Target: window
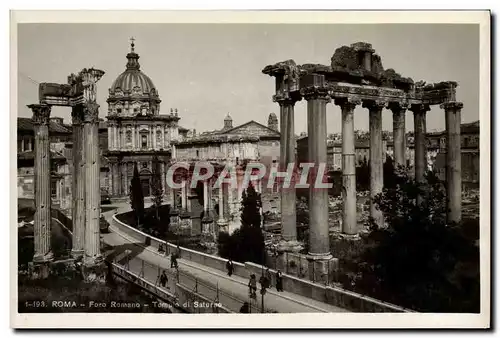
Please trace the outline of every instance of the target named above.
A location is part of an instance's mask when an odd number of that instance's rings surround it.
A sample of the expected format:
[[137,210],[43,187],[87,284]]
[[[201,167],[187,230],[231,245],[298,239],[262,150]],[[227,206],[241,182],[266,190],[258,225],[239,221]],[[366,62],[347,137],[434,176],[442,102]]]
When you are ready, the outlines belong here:
[[141,135],[141,147],[143,148],[147,148],[147,136],[145,135]]
[[132,133],[129,129],[129,131],[127,131],[126,136],[126,141],[127,143],[131,143],[132,141]]
[[199,155],[199,150],[196,150],[196,156],[198,159]]
[[53,198],[57,196],[57,181],[53,179],[52,181],[51,179],[51,195]]

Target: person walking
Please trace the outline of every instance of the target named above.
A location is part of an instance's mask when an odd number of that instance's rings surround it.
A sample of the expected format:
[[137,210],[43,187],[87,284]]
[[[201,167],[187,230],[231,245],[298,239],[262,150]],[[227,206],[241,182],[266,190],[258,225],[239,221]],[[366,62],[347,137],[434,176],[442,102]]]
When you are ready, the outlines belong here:
[[255,274],[252,274],[250,277],[249,284],[248,284],[250,296],[251,298],[256,299],[257,283]]
[[268,287],[271,288],[272,284],[272,276],[270,271],[269,268],[266,268],[266,277],[268,281]]
[[234,266],[232,260],[233,259],[229,259],[226,264],[226,267],[228,272],[228,276],[231,276],[233,272],[234,268]]
[[178,268],[177,257],[177,253],[175,252],[173,252],[171,256],[171,268]]
[[277,271],[276,280],[276,288],[278,292],[282,292],[283,290],[283,285],[282,274],[280,270]]
[[162,273],[162,275],[160,277],[160,285],[163,287],[165,287],[168,282],[168,278],[166,274],[165,269]]

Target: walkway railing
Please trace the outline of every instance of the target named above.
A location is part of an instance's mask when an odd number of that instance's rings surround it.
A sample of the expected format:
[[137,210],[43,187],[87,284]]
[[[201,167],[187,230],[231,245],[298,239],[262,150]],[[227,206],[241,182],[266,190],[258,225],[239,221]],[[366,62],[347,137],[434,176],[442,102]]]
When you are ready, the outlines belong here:
[[[114,258],[113,262],[119,264],[128,271],[138,274],[138,276],[152,283],[158,287],[163,287],[160,283],[162,273],[165,272],[168,280],[164,288],[168,291],[173,292],[178,297],[176,293],[176,283],[192,291],[193,294],[192,301],[196,301],[196,295],[199,295],[210,300],[212,303],[219,303],[233,312],[238,313],[245,302],[249,303],[250,312],[255,313],[261,313],[261,308],[259,305],[259,297],[255,300],[249,299],[243,299],[220,288],[218,283],[215,284],[204,281],[178,269],[174,268],[166,268],[150,263],[138,258],[133,258],[128,255],[125,257],[119,255]],[[276,311],[264,307],[264,312],[273,313]]]

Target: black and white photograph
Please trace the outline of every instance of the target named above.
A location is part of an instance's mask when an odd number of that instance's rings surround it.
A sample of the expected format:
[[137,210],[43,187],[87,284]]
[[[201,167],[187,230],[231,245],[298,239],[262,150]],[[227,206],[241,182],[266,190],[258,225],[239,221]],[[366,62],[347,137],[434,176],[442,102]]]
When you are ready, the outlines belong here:
[[11,326],[18,328],[46,327],[265,328],[329,327],[334,328],[488,328],[490,324],[490,51],[490,12],[367,12],[349,16],[347,12],[302,13],[268,12],[228,13],[140,13],[141,21],[132,12],[72,13],[13,11],[11,15],[11,150],[17,157],[15,176],[10,177],[12,213],[11,223]]

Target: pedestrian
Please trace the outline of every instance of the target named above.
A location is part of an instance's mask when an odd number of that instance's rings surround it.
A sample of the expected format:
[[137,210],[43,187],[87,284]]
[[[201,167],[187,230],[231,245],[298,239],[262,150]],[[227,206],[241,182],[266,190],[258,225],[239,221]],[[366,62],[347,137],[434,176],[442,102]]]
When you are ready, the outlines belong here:
[[250,313],[249,310],[249,304],[248,302],[244,302],[244,303],[240,309],[240,311],[238,312],[243,313]]
[[257,285],[255,273],[250,276],[249,285],[248,283],[249,289],[250,297],[255,299],[256,297]]
[[234,268],[234,267],[233,263],[231,259],[229,259],[226,264],[226,267],[228,272],[228,276],[231,276],[233,272]]
[[177,260],[177,253],[175,252],[174,251],[171,255],[171,268],[176,268],[178,267]]
[[278,292],[282,292],[283,291],[283,287],[282,274],[280,270],[277,271],[276,280],[276,288]]
[[266,268],[266,275],[268,282],[268,287],[270,288],[272,285],[272,276],[270,271],[269,268]]
[[168,278],[166,274],[165,269],[162,273],[162,275],[160,277],[160,285],[163,287],[165,287],[168,282]]

